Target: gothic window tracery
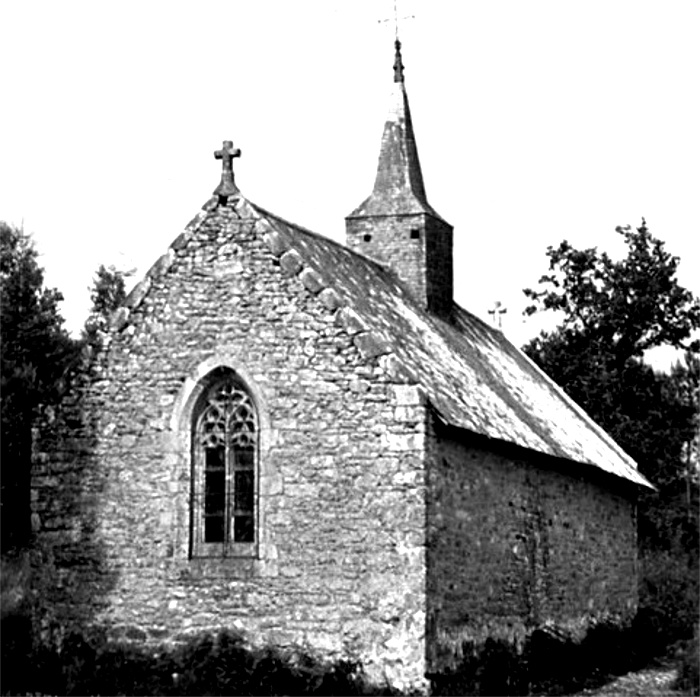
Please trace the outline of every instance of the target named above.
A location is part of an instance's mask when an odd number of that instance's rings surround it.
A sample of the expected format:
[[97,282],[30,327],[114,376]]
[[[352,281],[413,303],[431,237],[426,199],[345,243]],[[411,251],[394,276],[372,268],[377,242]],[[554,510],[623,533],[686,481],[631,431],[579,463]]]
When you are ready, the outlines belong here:
[[195,414],[193,440],[193,553],[203,555],[224,555],[251,552],[257,537],[257,498],[258,420],[255,406],[248,392],[232,371],[221,370],[214,378],[199,400],[199,407]]

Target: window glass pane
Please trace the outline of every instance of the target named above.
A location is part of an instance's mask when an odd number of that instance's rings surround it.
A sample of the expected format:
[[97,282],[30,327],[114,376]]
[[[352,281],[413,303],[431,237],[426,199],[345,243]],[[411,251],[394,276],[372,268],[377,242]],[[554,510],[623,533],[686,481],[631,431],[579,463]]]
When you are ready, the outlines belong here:
[[218,511],[223,511],[225,495],[225,473],[222,469],[218,471],[205,471],[205,505],[207,513]]
[[204,542],[225,542],[225,510],[226,494],[225,449],[221,446],[214,448],[206,448],[205,453],[204,492]]
[[234,516],[234,542],[254,542],[254,521],[253,516]]
[[220,542],[224,542],[224,516],[207,516],[205,519],[205,542],[213,543]]
[[217,446],[219,447],[207,448],[205,451],[205,466],[207,470],[224,469],[225,461],[225,451],[223,446]]
[[252,446],[248,446],[234,445],[234,467],[237,469],[248,469],[252,470],[254,467],[254,450]]
[[234,474],[234,509],[236,513],[252,513],[254,509],[254,482],[253,471],[236,471]]

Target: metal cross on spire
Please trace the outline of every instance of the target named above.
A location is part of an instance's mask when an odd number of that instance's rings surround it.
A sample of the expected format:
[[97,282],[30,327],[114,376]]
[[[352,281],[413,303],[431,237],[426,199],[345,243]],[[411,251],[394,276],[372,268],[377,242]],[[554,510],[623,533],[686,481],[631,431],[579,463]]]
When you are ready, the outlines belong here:
[[233,141],[224,141],[222,149],[214,152],[215,159],[222,159],[222,170],[221,181],[219,185],[213,193],[219,196],[229,196],[239,192],[235,183],[233,174],[232,163],[233,159],[241,156],[241,149],[233,147]]
[[387,23],[393,20],[394,24],[395,41],[398,41],[399,37],[399,19],[410,19],[415,18],[415,15],[406,15],[399,18],[398,13],[397,4],[397,0],[393,0],[393,17],[378,20],[379,23]]
[[[393,67],[394,71],[394,82],[404,83],[404,76],[403,72],[404,68],[402,61],[401,50],[401,43],[399,39],[399,18],[397,6],[397,0],[393,0],[393,17],[395,33],[395,38],[394,42],[395,48],[395,58]],[[405,19],[415,18],[415,15],[406,15],[400,18]],[[381,23],[390,22],[391,18],[377,20]]]
[[492,316],[494,325],[498,327],[499,329],[502,328],[502,315],[507,313],[507,308],[504,307],[500,301],[495,301],[493,308],[488,310],[488,314]]

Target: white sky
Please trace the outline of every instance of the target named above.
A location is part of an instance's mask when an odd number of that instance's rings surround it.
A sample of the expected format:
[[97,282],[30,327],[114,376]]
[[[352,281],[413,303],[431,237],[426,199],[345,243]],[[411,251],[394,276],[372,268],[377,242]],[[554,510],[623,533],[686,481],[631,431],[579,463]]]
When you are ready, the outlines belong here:
[[[371,191],[393,72],[393,24],[377,22],[392,15],[392,2],[231,0],[54,1],[2,0],[0,16],[0,217],[33,232],[49,285],[58,287],[67,299],[62,310],[70,328],[77,331],[87,315],[91,279],[100,262],[145,272],[193,217],[218,183],[220,168],[212,153],[228,138],[244,152],[235,165],[237,183],[247,197],[283,217],[342,241],[345,217]],[[545,248],[566,238],[577,246],[599,246],[614,254],[623,251],[616,225],[639,225],[644,215],[650,228],[681,259],[680,282],[700,295],[700,89],[700,2],[690,1],[399,0],[399,15],[415,15],[401,24],[406,81],[427,191],[432,206],[455,227],[456,300],[483,318],[498,299],[509,309],[502,327],[517,345],[538,331],[536,323],[523,324],[524,287],[534,286],[546,267]]]

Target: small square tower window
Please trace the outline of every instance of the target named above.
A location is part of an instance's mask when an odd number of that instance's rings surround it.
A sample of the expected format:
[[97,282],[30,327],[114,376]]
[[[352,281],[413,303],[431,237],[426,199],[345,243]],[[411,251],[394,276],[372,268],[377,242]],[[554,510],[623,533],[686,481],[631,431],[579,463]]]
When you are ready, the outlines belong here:
[[372,238],[371,234],[365,234],[363,237],[364,241],[366,242],[370,242]]
[[420,237],[420,230],[416,228],[412,228],[410,232],[410,238],[413,239],[419,239]]

